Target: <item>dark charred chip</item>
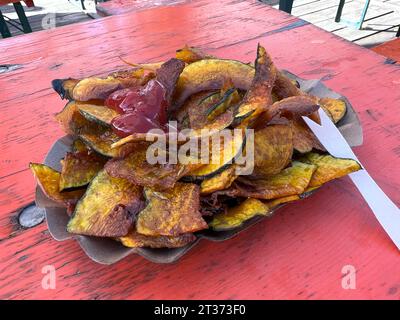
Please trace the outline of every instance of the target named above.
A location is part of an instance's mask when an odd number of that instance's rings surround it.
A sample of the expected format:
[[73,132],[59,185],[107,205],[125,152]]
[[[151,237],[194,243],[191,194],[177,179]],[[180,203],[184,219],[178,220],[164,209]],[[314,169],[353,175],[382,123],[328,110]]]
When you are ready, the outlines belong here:
[[161,66],[156,72],[156,80],[165,88],[166,92],[166,99],[168,104],[170,104],[178,79],[183,70],[185,66],[184,62],[176,58],[172,58],[163,64]]
[[207,228],[207,224],[203,219],[199,210],[199,187],[194,184],[183,183],[177,182],[173,188],[165,191],[157,191],[149,188],[145,188],[145,195],[148,202],[147,207],[139,213],[136,225],[137,231],[141,234],[152,236],[176,236],[201,230]]
[[336,158],[330,155],[322,155],[315,153],[310,152],[299,160],[303,162],[312,164],[318,167],[317,168],[310,182],[309,187],[317,187],[331,180],[342,177],[356,171],[360,170],[361,168],[360,164],[356,160],[348,159]]
[[254,170],[253,177],[265,177],[279,173],[283,169],[289,164],[292,156],[293,149],[292,132],[291,127],[287,125],[276,124],[274,125],[270,125],[260,130],[255,131],[254,138]]
[[87,185],[93,178],[103,167],[106,161],[106,159],[96,154],[96,153],[79,152],[77,153],[67,153],[62,161],[61,159],[62,168],[59,187],[60,192],[65,190],[79,188]]
[[278,72],[276,78],[276,79],[274,84],[273,93],[277,98],[279,100],[284,99],[289,97],[303,95],[304,93],[298,88],[294,82],[287,77],[281,72]]
[[242,125],[246,125],[250,118],[257,116],[260,113],[268,106],[272,104],[272,90],[275,80],[277,71],[273,63],[271,58],[262,46],[258,45],[257,52],[257,56],[255,64],[255,75],[251,85],[239,107],[234,119],[239,119]]
[[136,231],[132,231],[127,235],[119,239],[124,246],[134,248],[144,247],[155,248],[177,248],[182,247],[194,241],[196,238],[193,234],[189,233],[184,234],[177,236],[148,236],[140,234]]
[[270,106],[265,109],[253,122],[252,127],[256,128],[261,128],[267,126],[271,120],[277,117],[284,117],[288,119],[297,119],[303,116],[308,116],[318,110],[319,106],[316,99],[310,96],[301,95],[303,96],[296,96],[283,99],[274,103]]
[[269,214],[270,212],[269,206],[261,201],[256,199],[248,198],[240,204],[227,210],[227,213],[220,213],[213,216],[213,218],[209,224],[209,227],[217,231],[228,230],[240,227],[244,222],[258,215],[265,216]]
[[85,191],[84,189],[60,193],[59,189],[61,174],[55,170],[43,164],[30,163],[30,167],[36,179],[38,184],[46,196],[51,199],[57,202],[66,206],[72,201],[72,203],[81,197]]
[[103,169],[97,175],[90,184],[85,194],[77,204],[74,213],[67,226],[67,230],[71,233],[80,234],[103,237],[121,237],[127,235],[132,228],[135,217],[139,211],[143,208],[144,204],[141,187],[135,185],[124,179],[111,177]]

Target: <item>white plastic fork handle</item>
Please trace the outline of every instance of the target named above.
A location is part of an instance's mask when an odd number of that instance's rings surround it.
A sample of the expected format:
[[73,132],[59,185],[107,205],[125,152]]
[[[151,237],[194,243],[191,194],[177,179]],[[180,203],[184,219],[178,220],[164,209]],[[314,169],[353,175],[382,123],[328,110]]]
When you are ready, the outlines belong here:
[[382,226],[400,251],[400,210],[383,191],[364,168],[359,171],[349,174],[349,176],[360,192]]

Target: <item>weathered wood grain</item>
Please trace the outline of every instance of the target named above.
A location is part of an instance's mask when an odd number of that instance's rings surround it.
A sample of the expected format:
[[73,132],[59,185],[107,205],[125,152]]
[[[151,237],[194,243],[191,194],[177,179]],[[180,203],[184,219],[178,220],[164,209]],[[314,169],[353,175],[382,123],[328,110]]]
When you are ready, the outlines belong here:
[[[234,239],[220,243],[202,242],[180,261],[172,265],[156,265],[136,256],[131,256],[112,266],[102,266],[90,261],[74,241],[55,242],[47,232],[45,224],[26,230],[19,229],[15,222],[18,209],[33,199],[34,181],[27,169],[28,162],[41,160],[54,140],[62,135],[51,116],[64,105],[50,89],[50,80],[59,77],[77,77],[103,73],[123,67],[117,56],[133,61],[156,61],[172,55],[175,49],[187,43],[208,49],[210,53],[248,61],[253,60],[257,42],[262,43],[269,51],[280,68],[288,69],[304,78],[322,78],[328,86],[348,97],[359,114],[364,130],[365,144],[355,149],[357,154],[381,187],[399,205],[400,167],[400,114],[400,66],[387,63],[385,58],[355,45],[290,16],[251,1],[227,1],[215,2],[210,0],[142,11],[0,41],[2,64],[14,64],[22,66],[0,75],[0,138],[2,142],[0,149],[0,298],[88,299],[149,298],[178,298],[182,299],[205,298],[293,298],[377,298],[400,299],[400,269],[398,252],[348,179],[333,182],[308,199],[287,206],[271,219],[261,223]],[[357,289],[345,290],[341,287],[342,267],[349,264],[357,268]],[[45,290],[41,288],[42,268],[46,265],[54,265],[56,269],[56,289]]]

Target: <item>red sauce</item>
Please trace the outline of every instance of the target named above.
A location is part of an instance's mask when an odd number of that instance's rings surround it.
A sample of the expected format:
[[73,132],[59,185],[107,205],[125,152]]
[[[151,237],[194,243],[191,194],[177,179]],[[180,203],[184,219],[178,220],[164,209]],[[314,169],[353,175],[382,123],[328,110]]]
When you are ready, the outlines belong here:
[[165,97],[166,91],[164,87],[156,80],[152,79],[145,86],[140,88],[126,89],[119,90],[110,95],[107,99],[105,104],[122,114],[113,119],[111,123],[114,132],[122,138],[134,133],[146,133],[151,129],[159,128],[163,129],[167,121],[167,111],[168,105]]
[[109,95],[109,97],[105,100],[104,105],[114,110],[121,113],[124,112],[118,106],[122,103],[129,93],[133,92],[136,89],[128,88],[127,88],[125,89],[118,90]]

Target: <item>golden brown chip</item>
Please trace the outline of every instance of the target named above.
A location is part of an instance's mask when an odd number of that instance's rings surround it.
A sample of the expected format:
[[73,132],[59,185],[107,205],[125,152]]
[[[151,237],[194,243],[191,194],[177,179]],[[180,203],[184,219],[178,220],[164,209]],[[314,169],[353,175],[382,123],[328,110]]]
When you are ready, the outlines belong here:
[[127,235],[119,239],[124,246],[134,248],[144,247],[155,248],[177,248],[182,247],[194,241],[196,238],[193,234],[189,233],[184,234],[177,236],[148,236],[140,234],[136,231],[132,231]]
[[220,99],[210,107],[208,109],[206,112],[208,121],[211,121],[215,119],[222,114],[226,112],[232,106],[238,103],[241,99],[242,98],[238,91],[234,88],[229,88],[229,89],[225,91],[220,93]]
[[271,210],[282,204],[298,200],[300,199],[300,196],[298,195],[289,195],[291,196],[287,196],[271,200],[266,202],[266,203],[271,209]]
[[276,124],[274,125],[270,125],[262,129],[255,131],[254,138],[254,171],[253,176],[261,178],[276,174],[288,165],[292,156],[293,149],[292,132],[291,127],[287,125]]
[[350,173],[360,170],[361,168],[360,164],[356,160],[348,159],[336,158],[330,155],[322,155],[315,153],[310,152],[304,155],[299,161],[300,161],[318,166],[310,182],[309,187],[317,187],[331,180],[342,177]]
[[78,103],[74,101],[69,101],[65,106],[62,111],[56,114],[55,117],[65,133],[69,134],[73,134],[83,126],[87,125],[88,121],[79,113]]
[[309,128],[303,119],[295,119],[291,122],[291,126],[293,134],[293,145],[294,149],[301,153],[305,153],[310,152],[313,148],[321,151],[325,151],[325,149],[318,139]]
[[77,204],[74,213],[67,226],[67,230],[71,233],[80,234],[103,237],[121,237],[127,235],[133,226],[133,222],[137,213],[143,208],[144,204],[142,192],[142,188],[124,179],[111,177],[103,169],[97,175],[90,184],[85,194]]
[[[213,134],[226,128],[232,123],[233,119],[233,111],[229,110],[219,115],[213,120],[209,120],[207,115],[207,111],[215,102],[219,100],[219,95],[215,98],[216,95],[209,95],[208,92],[202,92],[191,97],[185,102],[185,104],[183,108],[187,108],[188,115],[190,128],[193,131],[189,134],[187,134],[188,138],[193,138],[202,137]],[[188,103],[188,107],[185,106]]]
[[93,77],[83,79],[78,82],[73,89],[72,96],[73,99],[79,101],[88,101],[94,99],[99,99],[104,100],[113,92],[117,90],[129,87],[140,86],[146,83],[150,79],[144,74],[144,70],[140,68],[130,70],[114,72],[105,78]]
[[246,90],[249,88],[254,76],[254,68],[241,62],[233,60],[211,59],[205,59],[187,65],[181,74],[177,84],[174,106],[174,110],[181,106],[188,97],[196,93],[209,90],[219,90],[228,79],[231,79],[235,88]]
[[135,147],[129,144],[125,144],[121,147],[113,148],[112,145],[121,139],[114,133],[110,130],[99,127],[95,128],[93,127],[83,131],[79,133],[79,138],[87,144],[91,148],[100,154],[109,157],[118,157],[124,154],[130,150]]
[[133,152],[125,156],[127,157],[110,160],[105,166],[106,171],[112,176],[117,177],[124,178],[138,185],[163,189],[172,188],[177,181],[186,174],[188,173],[191,168],[190,165],[176,164],[162,164],[158,163],[152,164],[148,162],[146,156],[147,144],[139,147]]
[[55,91],[59,94],[62,99],[65,99],[72,100],[73,92],[73,90],[76,85],[80,80],[78,79],[69,78],[67,79],[56,79],[52,81],[52,86]]
[[239,227],[246,221],[258,215],[265,216],[269,214],[270,210],[268,205],[256,199],[248,198],[240,204],[227,210],[227,212],[214,215],[213,218],[209,224],[209,227],[217,231],[228,230],[233,229]]
[[157,191],[149,188],[145,188],[145,195],[148,202],[146,208],[139,213],[136,225],[137,231],[141,234],[152,236],[176,236],[201,230],[207,228],[207,224],[203,219],[199,210],[199,188],[196,184],[183,183],[177,182],[173,188],[163,191]]
[[72,152],[76,153],[83,152],[87,153],[91,151],[91,149],[80,139],[75,139],[72,144]]
[[78,199],[82,196],[85,191],[83,190],[79,190],[64,192],[59,192],[59,187],[61,174],[55,170],[43,164],[30,163],[30,167],[36,179],[38,184],[46,196],[51,199],[61,204],[67,205],[70,202]]
[[336,123],[342,119],[346,112],[346,104],[343,100],[331,98],[321,98],[320,100],[319,98],[319,103],[322,108],[330,117],[334,123]]
[[204,59],[210,59],[215,58],[214,56],[210,55],[207,54],[200,49],[195,47],[190,47],[186,45],[181,49],[176,50],[176,58],[181,60],[188,64]]
[[70,101],[60,113],[56,114],[56,118],[66,133],[76,135],[88,146],[100,154],[110,157],[117,157],[127,153],[134,148],[134,145],[128,143],[117,147],[113,147],[113,144],[119,141],[120,139],[112,130],[96,122],[87,120],[79,111],[79,107],[84,103]]
[[226,189],[230,187],[233,182],[237,177],[236,172],[236,166],[232,165],[220,173],[210,178],[203,180],[200,186],[200,190],[201,194],[207,194],[220,190]]
[[119,115],[119,113],[112,109],[104,106],[93,105],[89,104],[80,104],[79,103],[78,108],[80,112],[87,120],[96,122],[96,123],[109,126],[111,123],[112,119]]
[[231,190],[227,189],[227,194],[244,197],[249,197],[268,200],[294,195],[302,194],[308,186],[310,182],[316,167],[315,165],[294,161],[291,166],[274,175],[267,178],[254,180],[244,176],[239,177],[232,186]]
[[[219,141],[219,146],[217,143],[218,139],[213,139],[209,142],[210,152],[209,158],[206,164],[198,168],[193,170],[189,173],[186,173],[187,179],[192,180],[201,180],[205,179],[210,178],[220,173],[226,169],[234,163],[236,158],[242,154],[243,148],[245,143],[245,139],[243,135],[237,134],[232,134],[230,135],[218,137]],[[213,155],[214,149],[219,151],[217,154]]]
[[62,168],[59,186],[60,191],[77,188],[87,185],[93,178],[103,167],[106,161],[104,158],[94,153],[81,152],[77,153],[67,153],[62,161],[61,159]]
[[255,75],[251,85],[239,107],[234,119],[240,119],[241,126],[245,126],[248,122],[250,118],[254,118],[268,106],[272,104],[272,90],[275,80],[277,71],[273,63],[271,58],[262,46],[258,45],[257,52],[257,56],[255,64]]

